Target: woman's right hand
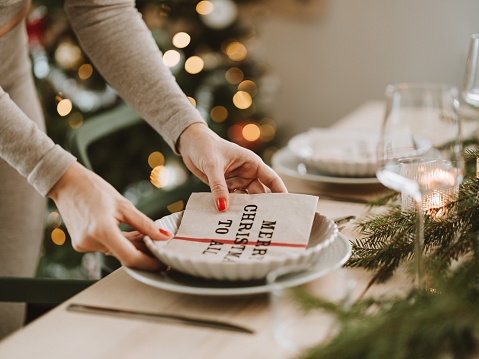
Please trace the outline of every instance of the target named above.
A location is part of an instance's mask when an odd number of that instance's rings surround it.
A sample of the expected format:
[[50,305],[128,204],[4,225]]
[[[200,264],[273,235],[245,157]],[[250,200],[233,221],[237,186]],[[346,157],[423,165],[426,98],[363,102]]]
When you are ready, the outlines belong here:
[[[59,211],[71,238],[73,248],[80,252],[95,251],[113,255],[125,266],[145,270],[154,271],[165,267],[155,258],[145,253],[145,249],[142,240],[143,236],[148,235],[152,240],[163,241],[170,239],[171,234],[161,229],[158,229],[153,221],[137,209],[130,201],[125,198],[112,186],[96,174],[76,162],[70,167],[50,191],[47,196],[53,199]],[[119,228],[119,223],[125,223],[137,230],[132,232],[122,232]]]

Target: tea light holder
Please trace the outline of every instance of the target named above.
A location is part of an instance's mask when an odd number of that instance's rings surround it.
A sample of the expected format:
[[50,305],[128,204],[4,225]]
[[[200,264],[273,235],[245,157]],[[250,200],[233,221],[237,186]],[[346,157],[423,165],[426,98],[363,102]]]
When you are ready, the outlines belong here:
[[[407,163],[403,165],[400,175],[417,182],[423,193],[422,206],[424,212],[435,209],[436,211],[435,217],[443,217],[447,212],[446,205],[453,201],[457,200],[459,191],[459,187],[456,183],[454,169],[451,169],[449,161],[439,160],[433,160],[417,163]],[[413,211],[416,207],[416,199],[410,194],[403,192],[401,205],[402,211]]]

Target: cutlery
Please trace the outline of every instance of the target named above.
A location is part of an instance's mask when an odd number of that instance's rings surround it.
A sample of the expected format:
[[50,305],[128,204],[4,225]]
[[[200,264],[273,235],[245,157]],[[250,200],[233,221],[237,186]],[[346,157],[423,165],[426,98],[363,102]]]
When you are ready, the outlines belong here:
[[355,219],[357,217],[355,216],[351,215],[349,216],[334,218],[333,220],[337,226],[339,226],[349,222]]
[[254,332],[247,328],[223,322],[212,320],[208,320],[196,318],[192,318],[183,316],[160,313],[153,313],[137,311],[118,309],[80,304],[70,304],[66,310],[87,313],[101,314],[120,317],[140,319],[141,320],[149,320],[163,322],[167,322],[188,325],[212,328],[239,332],[243,333],[254,334]]

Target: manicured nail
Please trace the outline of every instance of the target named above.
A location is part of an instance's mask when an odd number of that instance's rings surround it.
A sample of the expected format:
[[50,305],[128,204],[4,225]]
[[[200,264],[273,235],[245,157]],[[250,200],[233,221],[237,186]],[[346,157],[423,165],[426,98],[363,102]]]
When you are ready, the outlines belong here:
[[170,237],[172,236],[171,233],[165,230],[160,228],[159,230],[161,234],[165,235],[166,236]]
[[219,198],[216,202],[217,208],[219,211],[223,211],[226,210],[226,199],[224,198]]

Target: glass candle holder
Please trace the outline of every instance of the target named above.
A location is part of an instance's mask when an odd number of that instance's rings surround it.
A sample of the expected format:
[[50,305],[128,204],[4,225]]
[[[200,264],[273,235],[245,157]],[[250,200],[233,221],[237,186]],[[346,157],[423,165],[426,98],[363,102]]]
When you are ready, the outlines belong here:
[[[423,206],[423,211],[426,213],[431,210],[436,210],[435,217],[443,217],[446,213],[446,205],[458,199],[459,187],[454,179],[457,177],[456,170],[452,168],[449,161],[441,160],[430,160],[428,161],[403,163],[401,170],[400,175],[410,179],[418,183],[423,190],[422,202]],[[401,205],[402,211],[413,211],[416,207],[416,199],[409,193],[402,191],[402,201]]]

